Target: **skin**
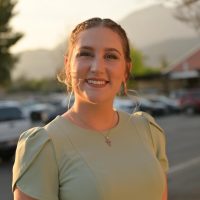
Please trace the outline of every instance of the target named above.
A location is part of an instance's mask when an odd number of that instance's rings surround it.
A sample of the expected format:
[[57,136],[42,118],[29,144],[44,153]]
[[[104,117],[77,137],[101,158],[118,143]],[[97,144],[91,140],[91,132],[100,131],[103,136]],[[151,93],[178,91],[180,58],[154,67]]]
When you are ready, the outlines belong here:
[[33,198],[32,197],[28,196],[24,193],[22,192],[21,192],[17,187],[14,191],[14,200],[38,200]]
[[[109,129],[116,125],[117,121],[117,116],[112,107],[114,98],[119,89],[122,82],[125,81],[126,75],[126,64],[131,65],[125,61],[121,40],[118,34],[107,28],[101,27],[95,27],[81,32],[72,53],[71,60],[65,59],[66,67],[69,61],[71,68],[72,85],[75,97],[75,101],[74,106],[63,116],[69,119],[73,119],[75,123],[86,128],[100,131]],[[100,86],[88,83],[88,80],[105,81],[106,83]]]
[[[130,67],[132,65],[125,60],[121,39],[118,34],[107,28],[103,27],[95,27],[84,31],[79,34],[78,39],[75,45],[70,59],[65,58],[65,66],[70,68],[72,83],[72,88],[74,92],[75,98],[74,104],[70,110],[63,114],[65,118],[82,127],[89,129],[100,131],[104,131],[113,127],[118,123],[118,115],[113,109],[113,101],[120,88],[121,83],[126,80],[126,66]],[[14,192],[14,200],[36,200],[21,192],[17,187]],[[163,200],[167,200],[167,186],[162,199]],[[94,84],[94,81],[102,81],[100,85]]]

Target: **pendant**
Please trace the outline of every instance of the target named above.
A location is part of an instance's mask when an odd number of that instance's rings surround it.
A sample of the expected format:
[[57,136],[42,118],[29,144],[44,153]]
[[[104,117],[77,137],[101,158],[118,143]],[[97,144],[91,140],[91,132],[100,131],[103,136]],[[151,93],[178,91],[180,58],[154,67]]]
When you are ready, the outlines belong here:
[[111,141],[109,137],[110,136],[105,136],[105,141],[108,145],[109,146],[111,147]]

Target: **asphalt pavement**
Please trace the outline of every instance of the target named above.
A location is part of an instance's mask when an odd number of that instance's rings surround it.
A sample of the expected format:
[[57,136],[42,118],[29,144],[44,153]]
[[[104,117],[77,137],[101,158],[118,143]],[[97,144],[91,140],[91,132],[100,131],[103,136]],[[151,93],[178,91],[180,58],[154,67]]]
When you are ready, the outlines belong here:
[[[170,166],[169,175],[168,173],[169,200],[200,200],[200,136],[200,115],[188,116],[181,114],[176,116],[169,116],[161,117],[157,118],[157,122],[164,128],[167,140],[167,152],[169,160]],[[0,162],[0,200],[11,200],[13,199],[11,191],[11,177],[13,161],[8,162]]]
[[190,116],[182,114],[178,116],[169,116],[157,119],[157,121],[164,129],[166,134],[167,142],[167,152],[170,165],[170,168],[168,176],[169,194],[169,200],[200,200],[200,139],[200,115],[196,115]]

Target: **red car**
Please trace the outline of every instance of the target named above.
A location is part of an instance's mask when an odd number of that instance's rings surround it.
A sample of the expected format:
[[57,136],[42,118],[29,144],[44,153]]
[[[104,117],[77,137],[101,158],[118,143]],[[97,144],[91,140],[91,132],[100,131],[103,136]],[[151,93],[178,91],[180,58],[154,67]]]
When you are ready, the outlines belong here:
[[185,93],[180,99],[180,105],[182,109],[182,110],[188,114],[200,113],[200,89],[196,90],[191,90]]

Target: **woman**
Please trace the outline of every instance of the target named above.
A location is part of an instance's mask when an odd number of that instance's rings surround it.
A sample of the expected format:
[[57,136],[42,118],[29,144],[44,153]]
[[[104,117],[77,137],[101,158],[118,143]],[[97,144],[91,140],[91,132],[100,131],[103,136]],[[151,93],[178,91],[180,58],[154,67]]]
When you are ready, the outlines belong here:
[[165,152],[165,139],[161,128],[157,125],[152,117],[142,113],[137,113],[132,116],[128,114],[113,109],[113,101],[122,84],[125,89],[131,66],[130,51],[127,37],[125,32],[120,25],[109,19],[92,18],[83,22],[76,27],[73,31],[70,38],[68,52],[65,58],[65,82],[70,90],[74,91],[75,101],[72,107],[65,113],[54,120],[46,126],[42,128],[34,128],[23,133],[20,138],[17,149],[15,162],[13,170],[13,188],[15,200],[31,200],[33,199],[44,200],[120,200],[124,199],[129,200],[167,200],[167,186],[165,173],[167,172],[168,164]]

